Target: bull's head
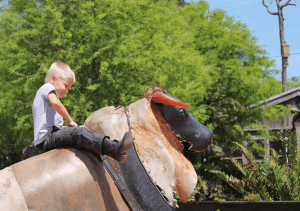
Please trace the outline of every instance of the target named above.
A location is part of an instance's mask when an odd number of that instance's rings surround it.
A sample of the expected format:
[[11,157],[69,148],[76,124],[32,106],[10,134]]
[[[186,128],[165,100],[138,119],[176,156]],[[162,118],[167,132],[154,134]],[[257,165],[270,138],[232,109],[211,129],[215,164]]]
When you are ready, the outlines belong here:
[[151,97],[152,102],[154,102],[167,122],[177,134],[179,134],[183,140],[191,144],[188,150],[191,151],[201,152],[207,149],[211,142],[213,138],[213,132],[208,128],[197,121],[194,117],[190,115],[187,109],[188,105],[182,102],[178,99],[174,97],[167,94],[165,90],[160,87],[155,87],[155,90],[152,90],[151,96],[144,96],[149,99]]

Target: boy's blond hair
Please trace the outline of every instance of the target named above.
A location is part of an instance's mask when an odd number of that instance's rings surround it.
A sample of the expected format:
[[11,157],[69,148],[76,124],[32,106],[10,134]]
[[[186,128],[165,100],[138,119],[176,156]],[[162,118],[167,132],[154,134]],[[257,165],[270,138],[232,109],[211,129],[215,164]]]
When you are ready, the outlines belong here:
[[69,66],[61,62],[54,62],[49,69],[46,74],[45,81],[45,83],[49,83],[51,78],[51,76],[55,75],[56,76],[58,80],[65,80],[69,78],[73,80],[73,84],[74,84],[76,80],[75,79],[75,75],[74,73]]

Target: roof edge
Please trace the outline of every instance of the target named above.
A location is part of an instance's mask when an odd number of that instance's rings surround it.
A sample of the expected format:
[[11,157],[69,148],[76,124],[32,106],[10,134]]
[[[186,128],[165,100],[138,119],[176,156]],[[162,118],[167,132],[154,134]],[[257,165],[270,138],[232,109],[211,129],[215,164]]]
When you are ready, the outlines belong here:
[[294,93],[299,92],[299,97],[300,95],[300,87],[297,87],[282,93],[269,98],[267,100],[268,103],[272,103],[271,102],[276,100],[280,98]]

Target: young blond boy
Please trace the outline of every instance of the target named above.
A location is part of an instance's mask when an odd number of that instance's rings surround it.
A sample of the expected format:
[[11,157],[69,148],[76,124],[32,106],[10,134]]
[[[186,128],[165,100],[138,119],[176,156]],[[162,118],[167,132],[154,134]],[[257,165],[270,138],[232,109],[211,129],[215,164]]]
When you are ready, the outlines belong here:
[[[44,85],[40,87],[36,94],[33,104],[32,109],[34,125],[34,145],[36,148],[48,151],[54,148],[62,146],[79,146],[95,152],[102,155],[108,155],[122,163],[127,161],[128,157],[123,155],[131,146],[134,139],[130,132],[125,133],[123,139],[119,142],[115,140],[111,141],[108,136],[97,134],[85,127],[78,127],[77,123],[72,119],[64,105],[60,102],[59,98],[68,93],[68,89],[75,83],[75,75],[68,65],[61,62],[54,62],[46,73]],[[68,123],[68,127],[63,127],[63,117]]]

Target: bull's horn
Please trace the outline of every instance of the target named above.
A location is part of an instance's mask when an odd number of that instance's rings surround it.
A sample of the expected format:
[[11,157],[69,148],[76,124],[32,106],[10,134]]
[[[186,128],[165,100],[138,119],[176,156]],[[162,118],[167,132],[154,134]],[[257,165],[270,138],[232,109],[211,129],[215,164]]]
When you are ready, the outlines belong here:
[[157,103],[161,103],[173,106],[184,107],[188,108],[189,106],[178,99],[175,98],[165,93],[159,91],[155,91],[157,92],[154,92],[151,99],[155,102]]

